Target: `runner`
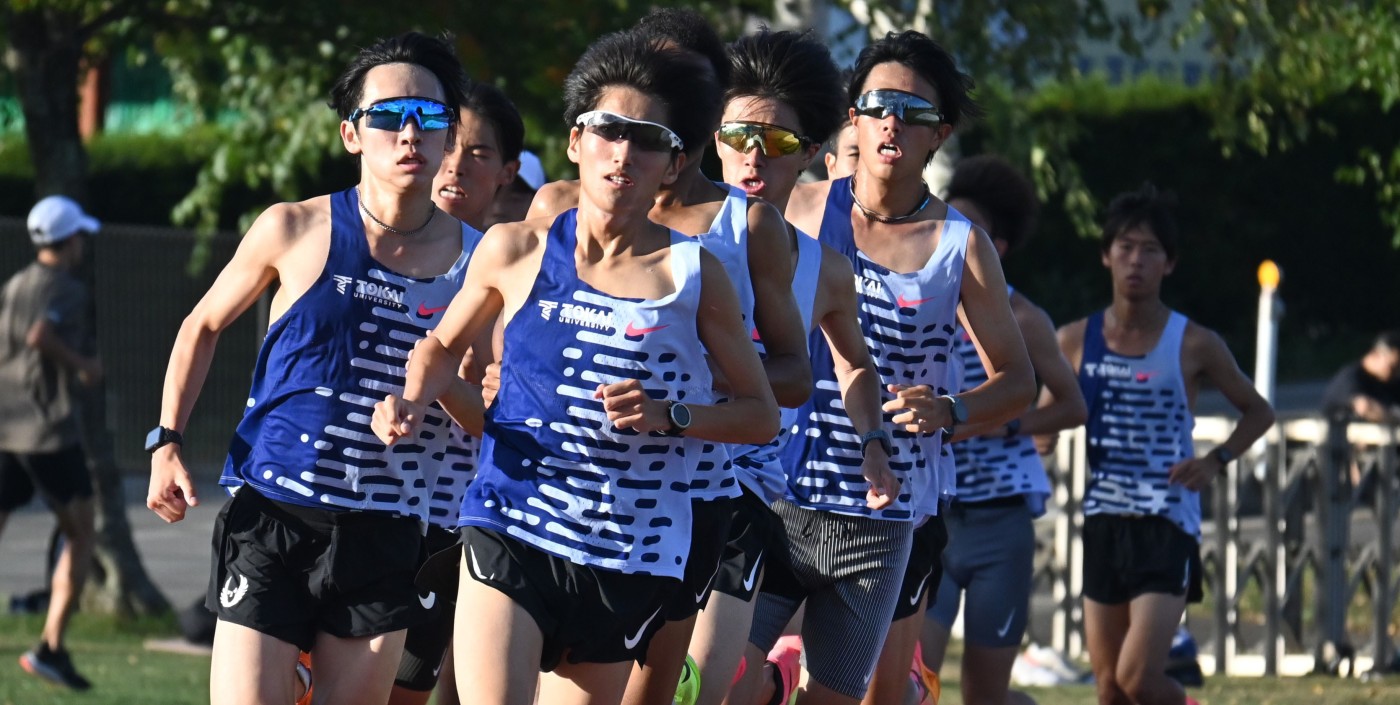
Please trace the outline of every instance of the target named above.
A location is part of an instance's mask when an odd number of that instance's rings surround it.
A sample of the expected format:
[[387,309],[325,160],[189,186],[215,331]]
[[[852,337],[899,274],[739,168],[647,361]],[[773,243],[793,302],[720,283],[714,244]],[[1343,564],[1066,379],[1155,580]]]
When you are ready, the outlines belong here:
[[[487,83],[468,81],[459,110],[455,147],[446,154],[433,185],[433,201],[446,213],[480,230],[493,207],[498,194],[516,178],[524,135],[524,124],[513,103],[498,89]],[[456,590],[448,589],[440,591],[420,591],[419,600],[427,619],[409,629],[389,705],[423,705],[438,685],[440,670],[446,670],[445,687],[437,688],[439,705],[448,697],[457,703],[451,660],[444,657],[451,642]],[[465,491],[475,474],[475,460],[481,428],[481,403],[469,398],[480,391],[468,388],[455,390],[466,397],[467,410],[450,398],[439,399],[446,411],[463,426],[473,430],[470,436],[453,426],[454,442],[448,446],[431,491],[426,542],[429,555],[452,548],[458,544],[457,513]]]
[[859,158],[855,126],[848,122],[843,122],[840,128],[834,132],[828,142],[829,150],[824,159],[829,181],[851,176],[855,171]]
[[[946,51],[920,33],[888,34],[861,52],[848,90],[860,157],[854,177],[797,187],[786,212],[799,230],[815,233],[853,262],[863,331],[888,394],[884,409],[896,426],[890,465],[901,485],[897,498],[879,509],[867,506],[868,483],[852,481],[861,461],[863,441],[845,414],[833,413],[836,389],[831,357],[824,341],[812,338],[816,391],[799,413],[794,435],[782,452],[788,478],[785,498],[773,504],[790,541],[784,566],[771,562],[756,611],[746,659],[755,663],[771,647],[798,606],[806,602],[803,636],[810,681],[799,703],[857,703],[864,695],[894,609],[916,517],[937,514],[940,497],[953,481],[937,472],[941,428],[1003,421],[1031,402],[1032,374],[1010,309],[1000,268],[990,240],[962,216],[931,195],[921,180],[921,171],[962,120],[979,112],[967,94],[971,84]],[[960,299],[992,365],[988,383],[965,395],[950,395],[945,383]],[[747,676],[736,693],[736,701],[749,703],[760,686]]]
[[[820,135],[829,134],[844,117],[845,100],[836,68],[826,47],[810,33],[772,32],[765,28],[730,45],[731,82],[716,147],[727,182],[784,209],[799,176],[820,150]],[[698,703],[716,705],[726,696],[741,661],[766,558],[783,551],[780,521],[767,505],[783,496],[786,477],[777,453],[781,439],[762,447],[741,449],[734,462],[743,491],[709,604],[702,613],[689,649],[701,669]],[[806,331],[819,324],[832,351],[842,399],[858,431],[879,433],[881,424],[879,382],[859,327],[856,298],[849,284],[854,275],[848,259],[805,234],[796,232],[793,289]],[[862,469],[867,479],[881,489],[886,503],[897,490],[880,443],[871,448]],[[783,410],[784,431],[795,421],[796,410]]]
[[[669,595],[681,587],[691,540],[689,484],[703,443],[763,443],[777,432],[777,410],[721,264],[694,242],[646,219],[660,184],[676,179],[685,165],[684,140],[704,139],[708,126],[700,102],[717,87],[697,78],[687,56],[633,32],[607,36],[588,50],[565,83],[571,159],[580,165],[579,206],[558,216],[493,227],[444,323],[416,349],[403,401],[391,395],[376,413],[376,430],[386,441],[415,439],[423,399],[433,399],[452,381],[468,344],[502,313],[505,322],[500,391],[487,422],[479,469],[459,512],[466,550],[459,595],[455,645],[459,690],[476,703],[529,703],[534,699],[538,668],[556,675],[543,681],[539,701],[620,702],[635,660],[643,657]],[[704,356],[705,351],[729,385],[729,401],[716,405]]]
[[[1009,290],[1013,310],[1037,377],[1053,394],[1054,403],[1028,411],[1002,425],[964,428],[956,434],[953,453],[957,468],[957,493],[946,513],[948,543],[929,589],[935,596],[922,627],[923,662],[933,674],[941,670],[950,632],[962,601],[966,600],[960,686],[965,704],[1034,703],[1026,694],[1008,692],[1010,673],[1028,623],[1035,548],[1034,519],[1043,513],[1051,488],[1031,435],[1056,432],[1083,424],[1087,412],[1075,376],[1058,348],[1053,325],[1047,314],[1021,293]],[[957,162],[947,190],[946,202],[986,231],[1002,259],[1022,246],[1033,231],[1038,202],[1032,184],[1005,160],[984,154]],[[971,335],[960,326],[955,343],[962,371],[961,390],[968,391],[980,385],[987,377]]]
[[[1187,603],[1201,601],[1200,492],[1273,424],[1274,412],[1241,371],[1219,335],[1171,310],[1160,300],[1161,286],[1176,264],[1181,240],[1172,210],[1174,200],[1148,184],[1137,191],[1121,194],[1111,202],[1103,229],[1102,262],[1113,278],[1113,301],[1108,308],[1061,328],[1058,338],[1062,351],[1076,371],[1088,408],[1089,478],[1084,499],[1084,595],[1086,642],[1101,704],[1176,705],[1193,700],[1165,673],[1168,651]],[[1202,382],[1218,388],[1243,417],[1226,441],[1197,458],[1192,441],[1192,408]]]
[[[420,557],[431,482],[452,434],[444,431],[412,448],[388,450],[369,433],[370,395],[400,388],[409,347],[436,325],[447,302],[457,290],[479,233],[451,218],[437,216],[430,189],[457,121],[463,72],[448,43],[414,32],[378,42],[360,52],[330,91],[344,147],[360,161],[360,184],[344,192],[271,207],[258,218],[221,274],[180,328],[167,372],[160,422],[146,443],[153,456],[148,506],[167,521],[178,521],[199,502],[180,454],[182,435],[205,379],[219,334],[275,283],[271,321],[254,373],[246,412],[236,431],[220,483],[236,492],[216,520],[208,606],[219,618],[212,657],[210,693],[212,703],[294,702],[298,651],[312,652],[320,678],[316,686],[317,702],[383,704],[389,696],[407,627],[423,617],[413,579]],[[447,418],[437,408],[427,412],[430,423],[447,431]]]
[[[738,293],[745,324],[761,338],[765,347],[764,369],[777,402],[785,408],[800,406],[811,393],[811,371],[800,317],[790,286],[792,281],[791,252],[794,241],[779,211],[760,199],[750,199],[741,188],[711,181],[699,169],[710,140],[687,141],[686,165],[677,179],[660,190],[648,216],[655,222],[695,238],[721,261]],[[734,499],[741,495],[728,447],[707,443],[691,488],[695,526],[685,585],[665,611],[667,625],[653,642],[644,666],[640,664],[626,700],[629,705],[649,705],[672,697],[681,674],[697,614],[707,603],[731,523]],[[693,81],[716,80],[723,89],[729,80],[729,62],[723,44],[710,24],[695,11],[670,8],[655,10],[641,20],[633,31],[682,49],[692,62]],[[577,182],[552,182],[539,191],[531,213],[551,216],[577,203]],[[718,92],[697,105],[708,135],[717,127],[724,104]]]

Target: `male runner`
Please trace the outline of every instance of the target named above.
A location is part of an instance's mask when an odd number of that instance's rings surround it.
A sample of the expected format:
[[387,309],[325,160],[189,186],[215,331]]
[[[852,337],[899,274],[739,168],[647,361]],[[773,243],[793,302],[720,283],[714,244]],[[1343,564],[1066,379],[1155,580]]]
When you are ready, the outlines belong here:
[[840,128],[833,133],[828,143],[830,149],[824,157],[824,163],[826,167],[829,181],[847,177],[854,173],[859,157],[856,141],[856,131],[854,125],[848,122],[843,122]]
[[[459,113],[455,147],[446,154],[433,185],[433,200],[443,211],[474,228],[481,229],[499,193],[515,179],[523,144],[524,124],[516,108],[498,88],[486,83],[468,80]],[[439,682],[440,670],[448,671],[438,692],[438,703],[456,696],[451,659],[444,658],[452,639],[455,591],[433,592],[421,591],[418,599],[427,616],[424,622],[409,628],[389,705],[423,705]],[[433,555],[458,544],[457,515],[463,494],[474,475],[478,438],[465,435],[446,449],[448,457],[438,464],[438,474],[430,498],[426,552]],[[446,398],[439,400],[453,418],[479,437],[481,424],[454,408]],[[471,388],[459,391],[470,395]]]
[[[811,679],[800,703],[857,703],[863,696],[891,618],[909,550],[913,521],[921,514],[937,514],[940,496],[953,482],[937,473],[941,429],[963,424],[1002,421],[1029,403],[1033,390],[1031,371],[1007,299],[999,263],[988,237],[932,195],[920,178],[922,170],[963,117],[977,114],[968,94],[971,84],[946,51],[920,33],[889,34],[860,53],[848,91],[859,153],[856,173],[850,178],[797,187],[787,208],[788,219],[800,230],[814,233],[853,262],[862,328],[889,396],[883,408],[896,426],[890,465],[901,485],[897,498],[882,509],[866,507],[866,482],[853,482],[861,460],[862,440],[836,401],[831,359],[824,340],[811,339],[817,390],[799,413],[794,436],[782,452],[788,474],[786,496],[772,507],[783,521],[789,544],[782,571],[772,562],[756,610],[747,659],[756,663],[774,642],[798,606],[808,603],[802,634]],[[959,300],[990,361],[990,381],[973,392],[953,397],[945,387]],[[741,682],[735,701],[748,703],[757,684]]]
[[[777,403],[788,408],[799,406],[811,393],[811,377],[801,320],[790,289],[792,239],[780,212],[759,199],[749,199],[741,188],[709,180],[699,169],[709,140],[687,141],[686,162],[678,179],[661,187],[649,216],[653,221],[690,236],[720,259],[738,293],[744,322],[765,344],[764,368]],[[733,469],[729,449],[719,444],[707,444],[691,489],[695,527],[685,583],[665,612],[667,624],[653,642],[644,664],[640,664],[626,701],[630,705],[648,705],[672,697],[682,669],[697,614],[707,603],[740,491]],[[708,22],[694,10],[657,9],[642,19],[633,31],[682,49],[692,60],[693,81],[717,81],[722,89],[728,84],[729,66],[723,43]],[[553,182],[538,191],[531,213],[537,216],[555,215],[576,203],[576,182]],[[724,103],[718,93],[696,106],[709,132],[717,127]]]
[[[1010,672],[1028,622],[1035,547],[1033,519],[1043,513],[1051,484],[1030,436],[1071,428],[1085,422],[1086,408],[1074,373],[1059,350],[1052,321],[1044,311],[1019,292],[1009,290],[1012,307],[1038,380],[1048,388],[1055,401],[996,426],[968,426],[956,433],[953,454],[957,468],[957,493],[945,514],[948,542],[941,558],[941,579],[933,578],[928,589],[936,597],[922,626],[924,663],[934,674],[941,670],[950,631],[965,596],[964,641],[960,683],[963,699],[969,705],[1033,704],[1028,695],[1008,691]],[[1002,259],[1021,246],[1033,232],[1038,203],[1032,184],[1004,159],[982,154],[956,163],[945,200],[986,232]],[[962,391],[975,390],[987,377],[971,334],[960,327],[955,347],[960,359]]]
[[[451,383],[468,343],[500,317],[505,321],[500,393],[487,420],[479,471],[459,511],[466,549],[458,603],[456,654],[459,687],[477,703],[530,703],[535,695],[536,668],[554,672],[540,690],[540,702],[618,702],[650,633],[660,627],[664,605],[685,571],[691,540],[689,483],[703,442],[762,443],[777,433],[777,410],[721,264],[693,240],[647,220],[657,189],[684,168],[683,141],[704,139],[708,125],[699,101],[717,92],[713,82],[696,82],[688,57],[638,33],[607,36],[590,48],[565,82],[570,158],[580,165],[579,206],[555,217],[493,227],[444,323],[415,352],[403,401],[389,396],[374,428],[387,440],[415,438],[422,400],[434,398]],[[729,384],[730,401],[715,404],[705,351]]]
[[219,334],[276,282],[269,329],[258,360],[244,418],[237,427],[221,482],[237,494],[223,507],[215,527],[212,575],[207,605],[219,616],[211,667],[212,703],[291,703],[294,697],[294,668],[299,650],[313,653],[318,674],[314,702],[383,704],[389,696],[407,627],[423,617],[414,581],[436,468],[457,434],[442,411],[434,408],[424,420],[436,430],[414,446],[388,449],[373,437],[368,424],[375,398],[401,387],[409,348],[439,321],[451,296],[460,288],[468,259],[481,234],[450,217],[439,217],[430,190],[455,126],[463,79],[461,67],[447,42],[410,32],[362,49],[331,90],[331,106],[339,113],[342,144],[360,161],[360,183],[349,191],[271,207],[258,218],[223,271],[181,327],[171,355],[160,418],[146,445],[153,455],[148,506],[167,521],[178,521],[199,501],[179,452],[184,430],[208,369]]
[[[730,44],[731,79],[716,143],[726,182],[784,209],[799,177],[820,150],[821,138],[844,120],[845,101],[837,70],[826,47],[811,34],[763,29]],[[782,497],[787,480],[777,453],[786,434],[764,447],[742,449],[736,454],[735,468],[744,492],[731,526],[729,540],[709,604],[702,613],[690,649],[701,669],[699,703],[717,705],[728,692],[741,658],[767,558],[783,551],[780,521],[767,505]],[[796,233],[793,287],[805,331],[819,325],[832,351],[842,401],[858,432],[875,434],[861,470],[873,486],[879,487],[877,505],[888,503],[897,491],[880,438],[888,439],[880,412],[879,380],[860,331],[856,298],[850,284],[854,275],[848,259],[803,233]],[[785,431],[794,422],[796,410],[783,410]],[[744,666],[757,669],[762,661]]]
[[[1170,198],[1148,184],[1137,191],[1121,194],[1111,202],[1103,229],[1102,262],[1112,275],[1113,298],[1109,308],[1062,327],[1058,335],[1061,349],[1077,373],[1088,408],[1089,479],[1084,500],[1084,596],[1086,639],[1101,705],[1178,705],[1191,700],[1165,672],[1169,648],[1187,602],[1201,600],[1199,491],[1224,474],[1227,464],[1251,446],[1273,423],[1274,412],[1241,371],[1220,336],[1168,308],[1160,298],[1162,281],[1176,266],[1180,240]],[[1225,442],[1197,458],[1194,448],[1192,408],[1202,382],[1218,388],[1243,416]]]

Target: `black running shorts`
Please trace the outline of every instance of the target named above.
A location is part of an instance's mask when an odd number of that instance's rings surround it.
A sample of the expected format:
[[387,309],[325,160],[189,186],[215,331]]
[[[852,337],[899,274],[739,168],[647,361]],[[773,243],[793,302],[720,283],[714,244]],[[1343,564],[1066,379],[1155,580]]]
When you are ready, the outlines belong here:
[[665,621],[681,621],[695,615],[704,608],[716,581],[719,564],[726,547],[736,499],[719,498],[705,501],[692,499],[692,520],[691,547],[687,558],[681,587],[673,593],[663,613]]
[[[435,687],[444,656],[452,639],[456,598],[455,580],[447,589],[430,589],[420,584],[418,591],[418,602],[424,613],[424,621],[408,628],[403,653],[395,681],[396,686],[419,692],[430,692]],[[424,542],[429,556],[443,554],[460,558],[460,534],[435,526],[429,526]]]
[[1183,532],[1167,518],[1154,516],[1092,515],[1085,518],[1083,536],[1084,566],[1084,596],[1102,604],[1122,604],[1148,592],[1187,596],[1188,603],[1202,601],[1202,564],[1197,540]]
[[752,601],[757,593],[766,558],[786,550],[782,522],[762,498],[745,488],[742,495],[733,501],[728,539],[715,578],[713,590],[738,598],[746,602]]
[[[665,601],[680,585],[676,579],[643,574],[628,574],[577,564],[490,529],[472,526],[462,528],[464,580],[469,578],[500,591],[532,616],[545,641],[540,660],[541,671],[552,671],[567,654],[570,663],[612,663],[643,660],[651,638],[664,623],[663,610]],[[458,607],[470,615],[471,605],[463,604]]]
[[934,515],[913,531],[909,558],[892,618],[892,623],[918,613],[920,601],[927,593],[929,606],[933,604],[943,573],[942,553],[948,542],[948,536],[943,515]]
[[417,519],[376,512],[334,510],[298,506],[272,500],[245,486],[221,510],[214,527],[211,579],[205,605],[223,621],[245,626],[310,651],[319,631],[341,638],[369,637],[405,629],[423,620],[424,612],[413,580],[422,558],[423,542]]

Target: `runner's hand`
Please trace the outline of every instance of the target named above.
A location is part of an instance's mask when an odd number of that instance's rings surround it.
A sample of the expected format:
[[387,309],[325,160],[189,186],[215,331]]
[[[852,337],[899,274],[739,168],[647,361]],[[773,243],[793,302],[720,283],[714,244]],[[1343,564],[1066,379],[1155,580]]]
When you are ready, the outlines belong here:
[[1203,458],[1191,458],[1178,463],[1171,468],[1168,475],[1168,482],[1182,485],[1191,490],[1198,492],[1207,487],[1222,474],[1223,467],[1219,461],[1212,457],[1207,456]]
[[862,474],[869,484],[866,499],[867,507],[873,510],[882,509],[889,505],[898,497],[901,487],[900,482],[890,469],[888,459],[883,447],[877,443],[869,443],[866,448],[862,469]]
[[146,506],[168,523],[174,523],[183,519],[188,508],[198,506],[199,502],[192,481],[180,455],[180,444],[168,443],[152,453],[151,474]]
[[891,384],[886,389],[897,398],[884,403],[881,409],[885,412],[895,414],[890,421],[900,426],[907,432],[925,434],[936,432],[950,425],[950,410],[947,403],[939,400],[928,385],[911,386]]
[[609,420],[616,429],[631,429],[641,434],[668,430],[671,425],[666,402],[653,399],[646,393],[639,380],[628,380],[608,385],[598,385],[593,398],[602,400]]
[[383,401],[376,402],[371,420],[371,427],[377,437],[389,447],[401,438],[413,438],[416,434],[417,428],[424,416],[426,409],[423,405],[410,402],[390,393]]
[[499,391],[500,383],[500,367],[499,363],[492,363],[486,366],[481,382],[482,390],[482,397],[485,408],[489,409],[493,403]]

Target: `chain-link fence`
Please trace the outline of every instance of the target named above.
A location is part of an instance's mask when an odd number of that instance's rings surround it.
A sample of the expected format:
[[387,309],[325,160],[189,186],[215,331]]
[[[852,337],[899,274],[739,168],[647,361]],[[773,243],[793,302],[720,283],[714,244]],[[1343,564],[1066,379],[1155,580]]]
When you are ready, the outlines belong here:
[[[117,461],[127,473],[145,474],[150,466],[143,448],[145,433],[158,423],[165,371],[173,342],[181,324],[234,251],[239,237],[223,233],[214,238],[208,263],[200,274],[192,276],[186,270],[195,241],[193,233],[166,227],[106,225],[90,244],[88,259],[92,269],[98,348],[106,371],[108,425],[114,433]],[[185,435],[184,457],[199,481],[214,479],[222,466],[231,434],[243,411],[256,354],[266,323],[258,303],[220,336],[217,352]],[[0,281],[6,280],[35,257],[23,220],[0,217]]]

